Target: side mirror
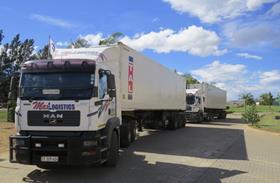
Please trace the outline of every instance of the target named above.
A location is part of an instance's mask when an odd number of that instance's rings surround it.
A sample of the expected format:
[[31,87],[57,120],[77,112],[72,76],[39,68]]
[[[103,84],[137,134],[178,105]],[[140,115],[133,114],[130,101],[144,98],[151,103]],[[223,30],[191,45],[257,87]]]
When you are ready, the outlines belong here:
[[116,91],[115,80],[115,76],[112,74],[108,74],[107,77],[108,92],[108,93],[110,97],[116,97]]
[[19,73],[14,73],[11,78],[10,83],[8,98],[11,100],[16,100],[18,91],[19,77],[20,76]]
[[108,93],[111,98],[116,97],[116,91],[114,90],[108,90]]

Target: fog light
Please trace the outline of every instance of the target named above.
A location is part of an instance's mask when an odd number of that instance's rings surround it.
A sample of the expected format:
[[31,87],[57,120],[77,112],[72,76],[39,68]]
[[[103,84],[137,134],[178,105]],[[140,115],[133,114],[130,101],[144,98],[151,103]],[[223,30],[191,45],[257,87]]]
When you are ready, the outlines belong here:
[[96,154],[96,151],[91,151],[87,152],[82,152],[82,156],[92,156]]
[[40,148],[41,148],[42,144],[41,146],[41,143],[35,143],[35,147]]
[[92,146],[97,146],[97,141],[95,140],[88,140],[83,142],[83,146],[87,147]]
[[59,145],[58,143],[58,148],[64,148],[66,146],[62,143],[60,143]]

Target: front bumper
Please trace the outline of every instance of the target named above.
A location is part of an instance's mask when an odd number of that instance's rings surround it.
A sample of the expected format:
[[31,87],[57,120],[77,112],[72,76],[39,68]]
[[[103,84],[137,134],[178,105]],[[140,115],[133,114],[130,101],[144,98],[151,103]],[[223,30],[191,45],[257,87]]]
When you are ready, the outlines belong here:
[[185,112],[185,116],[187,121],[193,121],[199,119],[200,115],[200,113],[196,112]]
[[[95,133],[86,137],[82,136],[56,136],[36,136],[30,135],[26,136],[24,135],[10,136],[10,162],[15,163],[27,164],[36,165],[48,164],[69,165],[82,165],[97,164],[101,163],[105,159],[103,151],[105,143],[103,142],[100,134]],[[48,162],[42,160],[42,157],[57,157],[58,160],[56,162],[46,161]],[[85,147],[84,141],[93,142]]]

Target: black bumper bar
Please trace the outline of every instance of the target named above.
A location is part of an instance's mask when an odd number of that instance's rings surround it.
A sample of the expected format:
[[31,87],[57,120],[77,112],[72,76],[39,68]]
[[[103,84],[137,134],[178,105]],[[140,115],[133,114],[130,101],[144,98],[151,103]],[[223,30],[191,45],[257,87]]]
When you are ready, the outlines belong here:
[[78,136],[73,137],[69,136],[58,137],[52,136],[36,136],[30,135],[26,136],[24,135],[10,136],[10,162],[15,163],[39,165],[44,164],[71,165],[81,165],[98,164],[106,161],[106,153],[104,153],[106,149],[106,136],[103,136],[96,134],[89,136],[92,138],[85,138],[82,136]]

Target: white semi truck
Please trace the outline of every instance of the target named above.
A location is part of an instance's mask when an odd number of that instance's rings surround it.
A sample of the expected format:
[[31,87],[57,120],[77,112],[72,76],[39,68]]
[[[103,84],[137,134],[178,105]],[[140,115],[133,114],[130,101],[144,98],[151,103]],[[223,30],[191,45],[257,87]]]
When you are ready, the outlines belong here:
[[15,112],[15,120],[17,135],[10,137],[10,161],[25,164],[32,164],[44,168],[51,168],[58,165],[73,165],[104,164],[108,166],[116,166],[120,146],[127,147],[135,140],[137,126],[154,123],[161,127],[174,130],[185,126],[185,80],[180,76],[123,44],[119,43],[111,46],[101,46],[93,48],[65,49],[56,49],[52,55],[52,59],[44,60],[27,61],[21,67],[19,87],[19,95],[17,99],[17,106]]
[[223,90],[213,85],[203,82],[204,83],[197,84],[193,84],[187,85],[186,94],[186,104],[187,102],[186,117],[187,121],[195,122],[210,121],[214,118],[223,119],[227,118],[226,117],[226,110],[225,112],[226,106],[226,91]]

